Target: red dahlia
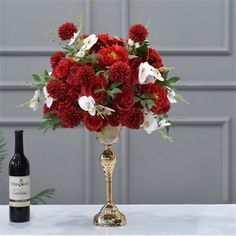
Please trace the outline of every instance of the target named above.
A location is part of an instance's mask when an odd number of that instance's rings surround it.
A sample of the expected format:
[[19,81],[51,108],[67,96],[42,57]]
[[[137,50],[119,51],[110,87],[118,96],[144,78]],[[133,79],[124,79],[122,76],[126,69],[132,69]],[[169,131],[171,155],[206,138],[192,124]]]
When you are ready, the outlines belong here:
[[110,115],[106,117],[107,119],[108,124],[112,126],[119,126],[120,125],[120,121],[118,115],[114,112],[112,112],[111,115]]
[[52,55],[50,59],[51,65],[52,68],[55,69],[57,65],[58,65],[61,60],[61,59],[65,58],[66,54],[65,54],[61,51],[59,51],[57,52]]
[[139,129],[141,125],[142,123],[143,125],[144,119],[143,112],[141,110],[137,109],[133,108],[135,109],[132,109],[131,111],[124,114],[121,119],[122,119],[122,125],[123,125],[131,129]]
[[79,30],[77,28],[73,23],[69,22],[67,22],[65,23],[58,28],[58,35],[61,39],[62,40],[68,40],[72,38],[74,34],[75,33]]
[[80,83],[83,87],[84,91],[82,92],[85,92],[87,95],[89,92],[89,88],[92,82],[95,80],[96,76],[94,69],[90,66],[88,65],[82,65],[84,66],[79,67],[77,71],[77,73],[78,79]]
[[131,26],[129,30],[129,38],[135,42],[142,42],[146,39],[148,35],[148,31],[146,27],[141,24],[135,24]]
[[154,49],[150,48],[148,50],[148,57],[147,59],[149,64],[158,69],[159,68],[163,66],[161,55]]
[[80,124],[81,116],[81,114],[77,107],[72,107],[74,106],[70,107],[69,107],[62,112],[61,113],[60,115],[62,122],[64,128],[73,128]]
[[110,69],[110,76],[112,81],[117,82],[126,82],[130,79],[131,71],[131,70],[127,63],[125,63],[120,61],[113,64]]
[[67,85],[62,82],[57,80],[51,79],[47,85],[47,90],[50,96],[55,99],[60,99],[66,96],[67,90]]

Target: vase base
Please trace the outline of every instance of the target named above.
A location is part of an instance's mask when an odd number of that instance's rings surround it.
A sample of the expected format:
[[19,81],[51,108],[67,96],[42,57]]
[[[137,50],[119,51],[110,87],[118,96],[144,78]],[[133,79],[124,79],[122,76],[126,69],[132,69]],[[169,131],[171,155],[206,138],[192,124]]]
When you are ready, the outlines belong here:
[[125,216],[121,213],[116,205],[112,203],[106,203],[98,214],[95,215],[94,220],[94,224],[98,226],[105,227],[114,227],[126,225],[126,220]]

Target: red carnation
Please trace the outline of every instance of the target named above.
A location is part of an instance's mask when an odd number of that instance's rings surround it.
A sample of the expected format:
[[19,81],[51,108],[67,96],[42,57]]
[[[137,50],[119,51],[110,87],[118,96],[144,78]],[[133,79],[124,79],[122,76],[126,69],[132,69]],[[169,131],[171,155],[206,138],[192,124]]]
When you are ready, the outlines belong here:
[[85,112],[83,116],[83,122],[86,127],[89,131],[94,131],[98,132],[102,130],[101,129],[105,127],[106,123],[106,120],[104,119],[100,116],[94,115],[96,116],[92,116],[87,112]]
[[60,117],[62,121],[64,129],[65,128],[73,128],[79,125],[80,123],[81,117],[81,113],[77,107],[70,106],[72,107],[69,107],[62,112],[61,111]]
[[70,61],[66,60],[61,60],[58,65],[55,69],[55,70],[53,74],[54,74],[56,78],[61,79],[65,78],[68,74],[70,69],[71,64]]
[[142,42],[146,39],[148,35],[148,31],[146,27],[141,24],[135,24],[131,26],[129,30],[129,38],[135,42]]
[[76,33],[78,31],[77,27],[72,23],[70,22],[66,22],[68,23],[65,23],[58,28],[58,35],[61,39],[62,40],[68,40],[72,38],[75,32]]
[[113,105],[116,110],[120,113],[128,112],[133,107],[134,103],[134,92],[126,90],[121,93],[116,94],[115,97],[113,101]]
[[131,70],[127,63],[121,62],[123,61],[118,61],[111,66],[110,71],[110,76],[112,81],[117,82],[126,82],[130,79],[131,71]]
[[107,96],[107,92],[102,92],[96,93],[96,90],[105,89],[106,89],[107,85],[107,82],[105,78],[103,77],[96,77],[91,83],[89,88],[91,96],[94,98],[97,103],[101,102],[106,99]]
[[113,64],[119,61],[126,62],[128,61],[128,53],[126,49],[124,47],[116,45],[114,45],[112,46],[107,48],[103,48],[100,50],[98,52],[96,56],[99,60],[99,65],[103,67],[111,66]]
[[122,119],[122,125],[123,125],[131,129],[139,129],[141,125],[144,121],[144,117],[142,111],[138,109],[132,109],[131,111],[124,114],[121,119]]
[[61,60],[61,59],[65,58],[66,54],[65,54],[61,51],[59,51],[55,53],[51,56],[50,60],[51,66],[54,70],[55,69],[57,65],[58,65]]
[[66,96],[67,90],[67,86],[63,82],[56,80],[52,79],[52,81],[51,79],[47,85],[47,91],[51,97],[55,99],[59,99],[65,96]]
[[90,92],[89,89],[92,82],[96,79],[96,75],[94,70],[91,66],[87,65],[82,65],[84,66],[79,67],[77,71],[77,73],[78,79],[80,83],[83,88],[84,91],[83,92],[87,94]]
[[158,69],[158,68],[163,67],[163,65],[161,56],[155,49],[149,48],[148,51],[148,56],[147,60],[149,64]]
[[110,115],[106,117],[107,119],[108,124],[112,126],[119,126],[120,125],[120,121],[118,115],[114,112],[112,112],[111,115]]

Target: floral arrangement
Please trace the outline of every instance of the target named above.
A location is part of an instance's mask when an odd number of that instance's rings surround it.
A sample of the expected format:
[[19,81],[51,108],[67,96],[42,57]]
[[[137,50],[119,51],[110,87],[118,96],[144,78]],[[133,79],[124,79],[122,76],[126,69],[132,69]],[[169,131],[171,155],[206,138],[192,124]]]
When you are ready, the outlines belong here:
[[143,128],[149,134],[156,130],[165,138],[171,139],[168,133],[169,128],[171,125],[167,113],[170,109],[172,104],[177,102],[177,99],[184,100],[171,85],[181,79],[177,77],[168,78],[168,73],[172,68],[164,67],[161,55],[154,49],[150,47],[150,43],[147,39],[149,33],[147,28],[141,24],[135,24],[130,27],[127,39],[107,34],[90,35],[82,34],[83,23],[81,19],[79,25],[69,22],[65,23],[58,28],[58,36],[62,45],[62,50],[55,53],[51,56],[50,60],[52,72],[45,71],[43,75],[33,74],[36,90],[33,98],[27,104],[34,110],[38,110],[40,101],[44,103],[43,110],[43,117],[44,121],[41,126],[43,130],[61,128],[73,128],[77,126],[82,122],[89,131],[93,131],[100,132],[106,125],[117,126],[125,126],[131,129],[136,129]]

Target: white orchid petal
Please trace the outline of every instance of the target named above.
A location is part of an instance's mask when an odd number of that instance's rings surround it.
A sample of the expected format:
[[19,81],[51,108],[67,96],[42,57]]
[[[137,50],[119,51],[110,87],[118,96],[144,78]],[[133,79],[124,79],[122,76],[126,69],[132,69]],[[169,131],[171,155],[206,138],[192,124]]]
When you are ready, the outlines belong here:
[[90,35],[83,40],[84,45],[83,46],[85,50],[88,50],[97,42],[98,38],[95,34],[92,34]]
[[81,97],[80,97],[78,101],[79,105],[83,110],[88,111],[90,115],[94,116],[96,114],[95,99],[94,101],[93,97],[89,96],[83,96]]
[[128,39],[128,45],[130,46],[134,46],[134,41],[130,39]]
[[174,90],[170,88],[167,89],[169,89],[168,92],[167,96],[170,103],[177,103],[177,100],[175,98],[176,94]]
[[68,42],[68,46],[71,46],[76,40],[80,32],[81,31],[76,31],[78,32],[74,33],[73,37],[71,38],[69,44]]
[[145,112],[144,115],[144,122],[142,126],[143,126],[145,131],[149,134],[153,133],[152,132],[157,130],[158,128],[158,123],[156,118],[153,112]]
[[34,111],[38,110],[39,106],[40,92],[40,90],[36,90],[33,97],[30,101],[29,107]]

